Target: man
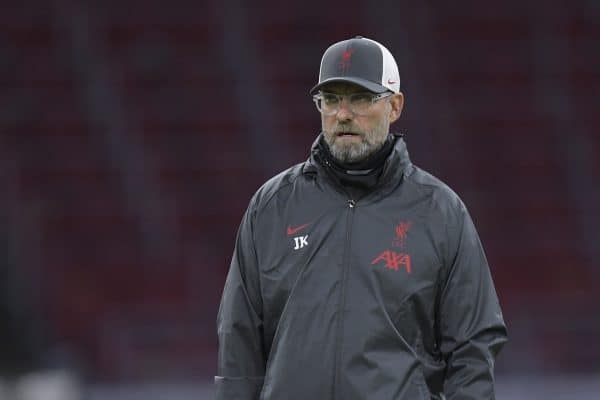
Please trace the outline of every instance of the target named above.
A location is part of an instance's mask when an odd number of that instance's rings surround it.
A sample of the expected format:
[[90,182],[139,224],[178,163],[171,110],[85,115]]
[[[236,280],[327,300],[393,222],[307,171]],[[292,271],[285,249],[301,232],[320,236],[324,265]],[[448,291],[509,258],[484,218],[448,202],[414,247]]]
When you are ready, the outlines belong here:
[[397,66],[389,50],[373,40],[358,37],[333,44],[323,55],[318,83],[311,91],[322,121],[322,132],[313,145],[309,160],[285,171],[265,183],[253,197],[242,220],[218,316],[219,356],[216,399],[354,400],[443,399],[494,399],[494,358],[506,340],[506,330],[485,255],[468,212],[459,197],[443,183],[410,162],[402,135],[389,134],[389,125],[399,118],[404,103]]

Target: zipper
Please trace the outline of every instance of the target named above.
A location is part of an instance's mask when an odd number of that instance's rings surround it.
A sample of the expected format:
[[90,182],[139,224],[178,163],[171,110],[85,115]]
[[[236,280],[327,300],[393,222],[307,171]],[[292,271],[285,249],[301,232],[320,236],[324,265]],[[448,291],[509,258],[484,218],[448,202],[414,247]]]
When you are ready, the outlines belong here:
[[344,327],[344,311],[346,299],[346,283],[350,266],[350,259],[349,255],[354,211],[356,206],[356,201],[352,199],[348,199],[347,202],[348,207],[347,220],[347,232],[344,253],[342,276],[342,282],[340,296],[340,304],[336,345],[333,393],[332,399],[336,399],[338,396],[338,392],[340,385],[340,369],[342,354],[342,342]]

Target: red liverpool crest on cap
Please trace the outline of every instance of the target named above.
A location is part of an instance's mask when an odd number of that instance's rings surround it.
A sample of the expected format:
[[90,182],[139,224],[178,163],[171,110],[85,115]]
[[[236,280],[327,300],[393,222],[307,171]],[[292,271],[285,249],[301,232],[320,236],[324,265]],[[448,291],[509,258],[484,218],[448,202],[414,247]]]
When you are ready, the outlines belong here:
[[340,63],[340,70],[343,72],[347,72],[350,67],[352,54],[354,53],[354,49],[347,49],[343,52],[342,57],[342,59]]

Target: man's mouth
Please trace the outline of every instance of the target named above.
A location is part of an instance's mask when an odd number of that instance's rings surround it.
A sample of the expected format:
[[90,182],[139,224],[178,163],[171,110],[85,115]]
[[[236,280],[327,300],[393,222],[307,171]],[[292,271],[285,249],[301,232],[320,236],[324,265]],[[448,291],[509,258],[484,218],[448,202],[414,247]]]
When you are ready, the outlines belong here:
[[347,137],[360,136],[360,134],[359,133],[351,132],[337,132],[336,135],[338,137]]

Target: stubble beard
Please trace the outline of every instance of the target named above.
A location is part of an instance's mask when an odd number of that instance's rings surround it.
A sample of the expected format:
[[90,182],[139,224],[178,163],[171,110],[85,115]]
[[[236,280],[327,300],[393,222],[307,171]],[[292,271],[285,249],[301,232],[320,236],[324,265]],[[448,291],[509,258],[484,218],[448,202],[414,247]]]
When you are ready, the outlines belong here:
[[[385,115],[377,126],[375,126],[371,132],[364,132],[356,130],[352,126],[339,124],[330,131],[324,131],[324,139],[329,148],[332,155],[338,162],[345,163],[353,163],[361,161],[367,158],[381,148],[387,139],[389,128],[389,116]],[[361,140],[359,143],[345,143],[337,137],[336,132],[352,132],[360,134]]]

